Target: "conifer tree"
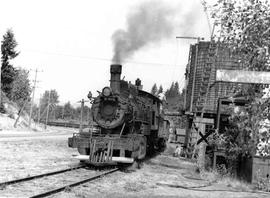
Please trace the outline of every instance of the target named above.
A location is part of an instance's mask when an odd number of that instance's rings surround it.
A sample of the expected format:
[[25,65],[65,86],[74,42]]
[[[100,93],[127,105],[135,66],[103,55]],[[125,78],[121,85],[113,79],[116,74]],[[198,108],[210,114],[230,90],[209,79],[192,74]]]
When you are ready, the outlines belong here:
[[10,29],[8,29],[6,33],[3,37],[3,39],[1,43],[1,54],[2,52],[1,61],[2,65],[1,66],[1,84],[2,84],[1,88],[6,94],[10,99],[11,95],[12,84],[15,78],[16,74],[16,72],[14,68],[10,62],[10,60],[14,59],[19,54],[15,49],[17,45],[17,43],[14,37],[14,34],[12,30]]
[[160,85],[158,90],[157,94],[163,93],[163,89],[162,85]]
[[157,87],[156,82],[151,89],[151,94],[156,95],[157,95],[158,90]]

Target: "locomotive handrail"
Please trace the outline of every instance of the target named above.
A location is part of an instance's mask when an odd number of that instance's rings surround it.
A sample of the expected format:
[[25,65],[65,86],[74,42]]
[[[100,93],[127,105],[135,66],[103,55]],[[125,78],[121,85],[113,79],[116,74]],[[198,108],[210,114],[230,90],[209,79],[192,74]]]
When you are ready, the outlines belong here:
[[126,123],[124,123],[121,130],[120,134],[120,138],[121,138],[123,131],[125,127]]

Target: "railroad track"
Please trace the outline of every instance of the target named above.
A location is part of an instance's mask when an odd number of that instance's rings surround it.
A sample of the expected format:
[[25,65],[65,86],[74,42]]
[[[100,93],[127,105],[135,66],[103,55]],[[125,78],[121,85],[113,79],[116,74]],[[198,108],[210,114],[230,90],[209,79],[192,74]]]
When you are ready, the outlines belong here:
[[79,166],[78,166],[70,168],[64,169],[57,171],[49,172],[37,175],[27,177],[13,180],[8,181],[0,183],[0,186],[5,186],[9,185],[23,182],[28,181],[35,179],[42,178],[42,177],[54,175],[70,171],[80,169],[86,167],[83,165]]
[[113,169],[99,174],[77,182],[75,182],[71,184],[66,185],[55,189],[38,194],[30,197],[31,198],[40,198],[49,196],[65,190],[66,189],[74,187],[90,181],[92,181],[106,175],[110,174],[119,170],[119,168],[115,168]]
[[[116,168],[109,170],[101,173],[76,182],[65,185],[61,187],[56,188],[52,190],[49,190],[33,196],[30,196],[30,198],[37,198],[46,197],[60,192],[82,184],[87,182],[92,181],[101,177],[115,172],[119,170],[119,168]],[[46,177],[63,173],[70,171],[81,169],[86,167],[85,165],[81,165],[76,167],[64,169],[62,170],[51,172],[46,173],[32,176],[4,182],[0,183],[0,187],[4,187],[6,186],[29,181],[40,178]]]

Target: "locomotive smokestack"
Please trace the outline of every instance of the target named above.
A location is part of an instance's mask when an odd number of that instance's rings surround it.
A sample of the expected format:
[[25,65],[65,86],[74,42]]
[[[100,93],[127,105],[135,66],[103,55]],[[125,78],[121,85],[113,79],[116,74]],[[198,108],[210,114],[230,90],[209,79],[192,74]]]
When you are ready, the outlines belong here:
[[112,64],[110,68],[111,77],[110,82],[110,86],[114,94],[115,93],[120,93],[120,80],[122,68],[122,65],[118,64]]

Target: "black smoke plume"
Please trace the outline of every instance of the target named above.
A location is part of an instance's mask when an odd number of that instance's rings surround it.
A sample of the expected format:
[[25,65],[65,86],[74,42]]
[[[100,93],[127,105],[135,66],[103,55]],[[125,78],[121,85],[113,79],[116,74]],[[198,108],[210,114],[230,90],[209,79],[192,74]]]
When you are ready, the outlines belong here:
[[112,39],[114,47],[114,55],[111,62],[117,63],[121,63],[131,56],[132,56],[134,52],[147,45],[148,44],[156,42],[168,37],[172,35],[175,26],[174,25],[173,19],[177,10],[168,5],[161,1],[156,1],[152,0],[143,3],[139,5],[132,10],[127,17],[127,30],[119,29],[112,35]]

